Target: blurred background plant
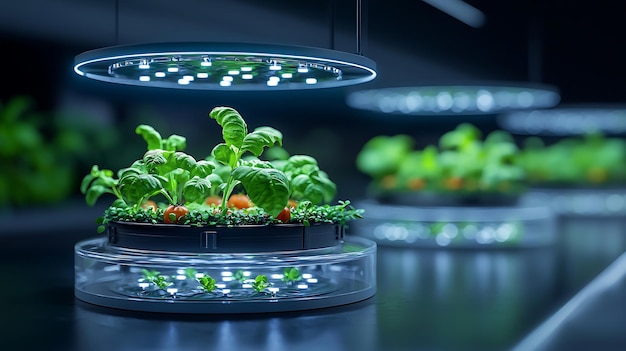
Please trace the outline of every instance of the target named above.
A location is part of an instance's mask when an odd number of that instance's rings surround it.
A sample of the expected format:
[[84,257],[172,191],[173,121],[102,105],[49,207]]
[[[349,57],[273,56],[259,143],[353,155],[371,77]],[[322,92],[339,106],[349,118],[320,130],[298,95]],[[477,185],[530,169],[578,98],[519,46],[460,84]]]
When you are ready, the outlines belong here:
[[29,206],[48,205],[61,202],[80,195],[78,191],[80,179],[93,162],[110,163],[103,159],[107,152],[118,144],[119,136],[111,124],[77,113],[46,112],[38,111],[36,101],[30,96],[22,95],[9,98],[0,104],[0,211]]

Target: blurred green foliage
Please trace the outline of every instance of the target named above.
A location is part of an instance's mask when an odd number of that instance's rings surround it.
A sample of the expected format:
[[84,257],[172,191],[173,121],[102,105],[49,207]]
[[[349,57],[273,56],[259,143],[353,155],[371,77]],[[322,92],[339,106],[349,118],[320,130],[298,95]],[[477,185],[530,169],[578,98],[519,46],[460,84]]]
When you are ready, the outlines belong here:
[[369,140],[363,147],[357,156],[357,168],[372,178],[371,188],[376,193],[395,191],[418,191],[422,190],[453,193],[520,192],[524,187],[525,172],[517,163],[519,150],[510,134],[503,131],[493,131],[483,141],[480,130],[471,124],[463,123],[440,137],[438,145],[429,145],[421,150],[414,150],[415,141],[408,135],[384,136],[377,136]]
[[113,127],[100,125],[86,116],[73,116],[37,111],[35,101],[29,96],[16,96],[0,104],[0,209],[15,208],[33,205],[42,205],[56,203],[67,199],[77,192],[82,172],[82,165],[91,163],[93,158],[98,158],[101,150],[115,146],[117,142],[117,134]]
[[621,138],[609,138],[599,133],[594,133],[573,137],[565,138],[551,145],[546,145],[539,137],[531,137],[525,140],[519,159],[520,165],[527,171],[529,183],[536,184],[567,186],[592,185],[602,185],[626,182],[626,141]]

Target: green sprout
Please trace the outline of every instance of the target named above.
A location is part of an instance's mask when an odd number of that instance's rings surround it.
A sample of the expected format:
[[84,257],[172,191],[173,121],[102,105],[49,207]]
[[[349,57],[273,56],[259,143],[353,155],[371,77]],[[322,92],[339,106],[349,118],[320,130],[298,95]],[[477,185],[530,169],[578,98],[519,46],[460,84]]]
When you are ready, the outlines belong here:
[[302,279],[302,276],[298,269],[294,267],[288,267],[284,269],[283,276],[282,280],[288,283],[298,281]]
[[255,279],[251,284],[253,288],[255,291],[260,293],[271,285],[268,281],[267,277],[264,275],[257,275]]
[[196,270],[192,268],[187,268],[185,269],[185,273],[186,279],[188,279],[192,280],[196,279],[197,270]]
[[216,287],[216,280],[210,276],[209,275],[205,275],[199,278],[198,277],[198,281],[201,285],[201,289],[202,287],[206,292],[210,292],[214,290]]
[[144,281],[146,281],[155,284],[158,288],[163,290],[172,285],[174,284],[172,282],[168,282],[165,276],[159,274],[161,273],[157,271],[151,271],[144,269],[143,268],[142,272],[144,276]]
[[236,280],[240,282],[244,282],[246,279],[245,275],[244,274],[243,270],[238,270],[234,273],[233,278]]

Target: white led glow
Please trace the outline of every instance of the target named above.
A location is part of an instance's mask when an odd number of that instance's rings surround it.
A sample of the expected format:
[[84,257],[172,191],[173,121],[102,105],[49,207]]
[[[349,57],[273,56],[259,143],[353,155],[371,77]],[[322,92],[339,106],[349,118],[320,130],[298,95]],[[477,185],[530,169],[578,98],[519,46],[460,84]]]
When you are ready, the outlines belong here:
[[284,73],[280,76],[283,78],[288,79],[293,77],[293,74],[291,73]]
[[297,71],[300,73],[307,73],[309,71],[307,67],[303,66],[299,66],[301,67],[298,67]]
[[216,288],[220,289],[224,289],[226,286],[226,284],[221,283],[217,283],[215,284]]
[[248,277],[252,274],[251,273],[250,271],[244,271],[243,274],[243,276]]
[[221,276],[225,277],[229,277],[233,276],[232,272],[226,271],[222,272],[221,271]]
[[239,69],[243,72],[250,72],[254,69],[251,67],[242,67]]
[[297,287],[299,289],[307,289],[308,287],[308,285],[306,284],[298,284]]
[[243,283],[245,284],[242,284],[242,288],[252,288],[252,285],[247,283]]
[[179,68],[177,67],[168,67],[167,70],[168,72],[175,73],[179,71]]
[[177,275],[175,278],[175,279],[180,280],[186,280],[187,277],[184,275]]
[[140,283],[138,284],[140,288],[145,289],[148,287],[149,287],[149,283],[145,282]]
[[280,81],[274,80],[268,80],[267,82],[267,86],[277,86],[279,82]]
[[201,73],[197,73],[197,78],[204,79],[204,78],[208,78],[209,74],[208,76],[208,73],[207,73],[199,72]]
[[279,280],[283,279],[284,275],[282,274],[272,274],[270,277],[273,279]]
[[269,287],[268,290],[270,293],[275,294],[280,290],[278,287]]
[[187,85],[191,82],[189,80],[182,78],[180,79],[178,79],[178,84],[183,85]]
[[155,77],[162,78],[166,76],[166,73],[164,72],[159,71],[154,73]]
[[147,64],[141,64],[137,67],[140,69],[149,69],[150,67],[150,65],[146,63]]
[[318,279],[316,278],[309,278],[305,280],[309,283],[318,283]]
[[223,87],[231,86],[231,82],[229,81],[225,81],[223,80],[219,82],[220,86],[225,86]]
[[243,74],[241,77],[241,78],[246,80],[253,79],[253,75],[251,74]]
[[237,70],[229,70],[228,73],[230,75],[239,75],[240,72]]
[[233,81],[233,77],[231,76],[224,76],[223,75],[222,80],[227,82],[231,82]]
[[203,278],[205,275],[204,273],[196,273],[195,276],[197,279]]
[[278,71],[276,70],[281,70],[281,65],[275,63],[273,64],[268,68],[271,70]]
[[270,81],[276,81],[276,82],[280,81],[280,78],[276,76],[272,76],[267,79]]
[[178,289],[176,288],[167,288],[166,291],[172,295],[176,294],[178,291]]
[[307,78],[305,81],[305,83],[310,85],[315,84],[317,83],[317,79],[315,78]]
[[185,79],[189,81],[193,81],[194,80],[194,76],[190,75],[186,75],[182,77],[184,78],[182,79]]
[[231,291],[230,289],[222,289],[222,293],[225,295],[229,294]]
[[303,273],[302,276],[303,279],[308,279],[312,278],[312,274],[307,273]]
[[201,60],[201,66],[205,67],[209,67],[212,66],[212,62],[209,60],[211,59],[209,59],[205,57],[205,59],[204,57],[202,62]]

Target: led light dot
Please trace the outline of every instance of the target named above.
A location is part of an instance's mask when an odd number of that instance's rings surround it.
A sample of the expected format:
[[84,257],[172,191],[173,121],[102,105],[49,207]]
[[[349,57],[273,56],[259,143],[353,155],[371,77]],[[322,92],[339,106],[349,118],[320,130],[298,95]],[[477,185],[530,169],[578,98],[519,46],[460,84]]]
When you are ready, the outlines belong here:
[[311,84],[309,85],[315,84],[317,83],[317,79],[315,78],[307,78],[305,81],[306,84]]
[[230,75],[239,75],[240,72],[237,70],[229,70],[228,73]]
[[172,295],[176,294],[178,291],[178,289],[176,288],[167,288],[167,290],[166,291]]
[[253,75],[251,74],[244,74],[240,77],[242,77],[242,79],[244,79],[248,80],[253,78]]
[[187,85],[191,82],[189,80],[182,78],[180,79],[178,79],[178,84],[183,85]]
[[141,76],[140,75],[139,80],[145,82],[150,81],[150,77],[148,76]]
[[208,76],[208,73],[207,73],[199,72],[201,73],[197,73],[197,78],[203,79],[204,78],[208,78],[209,74]]
[[280,76],[283,78],[288,79],[293,77],[293,74],[291,73],[284,73]]
[[233,77],[231,76],[223,76],[222,79],[222,81],[228,82],[232,82],[233,81]]
[[182,79],[190,80],[188,81],[192,81],[194,80],[194,76],[190,75],[186,75],[182,77],[184,78]]
[[169,72],[174,73],[179,71],[179,68],[177,67],[168,67],[167,70]]
[[268,80],[267,83],[268,86],[277,86],[279,82],[280,81],[274,80]]
[[166,76],[166,73],[164,72],[159,71],[154,73],[155,77],[162,78]]
[[283,279],[284,275],[280,274],[273,274],[270,276],[273,280],[274,279],[278,280]]
[[251,67],[242,67],[239,69],[243,72],[250,72],[254,69]]

